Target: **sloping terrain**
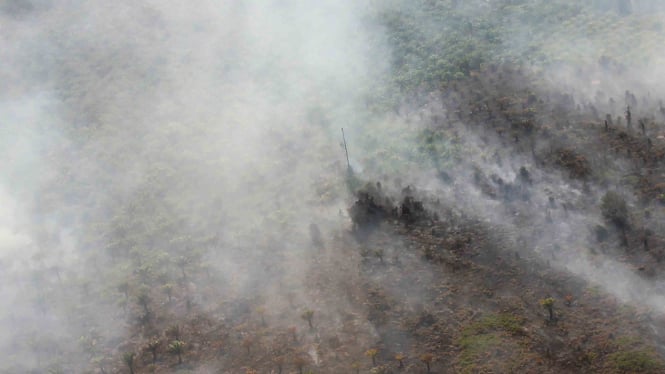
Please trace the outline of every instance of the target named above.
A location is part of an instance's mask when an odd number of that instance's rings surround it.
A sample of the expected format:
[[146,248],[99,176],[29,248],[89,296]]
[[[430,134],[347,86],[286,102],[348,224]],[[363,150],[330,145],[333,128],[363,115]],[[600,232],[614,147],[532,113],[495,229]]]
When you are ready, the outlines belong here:
[[0,19],[9,31],[0,36],[0,76],[10,89],[0,93],[1,141],[6,168],[0,175],[0,295],[6,302],[0,313],[1,373],[665,373],[665,111],[661,69],[665,8],[657,1],[470,1],[436,0],[369,2],[196,2],[192,4],[120,1],[104,5],[17,0],[0,4]]
[[[662,372],[662,315],[655,306],[644,301],[651,294],[625,296],[595,272],[612,272],[604,258],[616,258],[620,272],[609,277],[627,272],[647,285],[660,279],[662,250],[660,199],[653,192],[657,179],[625,180],[622,169],[633,163],[645,176],[658,176],[663,160],[663,140],[655,138],[647,151],[641,132],[606,124],[572,105],[545,99],[538,94],[507,83],[530,79],[509,67],[490,68],[443,94],[445,104],[457,101],[463,104],[437,109],[427,103],[433,114],[425,136],[454,139],[456,131],[478,131],[486,156],[465,160],[463,150],[456,166],[440,168],[437,175],[444,182],[441,192],[424,192],[401,181],[361,182],[353,172],[345,177],[357,195],[347,212],[332,213],[324,235],[315,223],[309,227],[309,249],[297,260],[306,263],[302,296],[281,284],[275,295],[252,298],[245,295],[230,299],[220,280],[199,274],[195,286],[201,298],[222,300],[216,308],[204,311],[194,303],[185,320],[169,316],[169,310],[186,309],[187,295],[177,293],[173,302],[162,301],[155,314],[165,314],[144,326],[134,326],[136,337],[155,336],[161,343],[155,365],[143,337],[117,351],[138,351],[136,370],[170,371],[178,367],[210,372],[279,372],[307,371],[329,373],[361,371],[426,373],[429,356],[431,372],[541,372]],[[630,205],[625,244],[611,217],[604,217],[602,193],[608,185],[631,189],[636,203]],[[504,217],[496,221],[490,214],[465,211],[457,200],[470,185]],[[176,365],[176,357],[168,354],[169,328],[177,324],[187,345],[182,366]],[[511,180],[489,173],[488,164],[501,164],[501,158],[526,160]],[[473,109],[461,99],[484,89],[486,106]],[[493,76],[503,74],[501,96],[491,97]],[[589,262],[596,268],[576,268],[570,261]],[[603,161],[623,159],[615,172]],[[564,229],[568,220],[582,227]],[[552,318],[545,304],[553,298]],[[312,327],[308,326],[306,311],[312,311]],[[649,132],[657,131],[658,122],[650,122]],[[560,178],[571,181],[558,186]],[[273,284],[256,285],[272,289]],[[549,124],[550,117],[560,124]]]

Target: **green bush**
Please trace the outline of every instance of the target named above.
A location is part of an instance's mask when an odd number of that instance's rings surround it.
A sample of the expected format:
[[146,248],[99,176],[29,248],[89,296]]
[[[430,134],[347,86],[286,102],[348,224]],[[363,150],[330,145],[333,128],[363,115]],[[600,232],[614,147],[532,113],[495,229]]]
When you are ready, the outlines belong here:
[[622,229],[627,228],[629,224],[628,217],[628,210],[627,205],[623,197],[614,191],[609,191],[601,198],[601,212],[605,220]]

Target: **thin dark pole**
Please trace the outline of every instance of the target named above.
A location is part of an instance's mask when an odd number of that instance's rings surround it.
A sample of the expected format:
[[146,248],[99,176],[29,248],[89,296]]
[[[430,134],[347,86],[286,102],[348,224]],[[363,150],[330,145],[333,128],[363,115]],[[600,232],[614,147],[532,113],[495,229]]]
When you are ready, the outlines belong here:
[[347,165],[350,170],[350,165],[348,153],[347,144],[345,138],[344,130],[342,127],[341,129],[343,137],[345,152],[347,161]]

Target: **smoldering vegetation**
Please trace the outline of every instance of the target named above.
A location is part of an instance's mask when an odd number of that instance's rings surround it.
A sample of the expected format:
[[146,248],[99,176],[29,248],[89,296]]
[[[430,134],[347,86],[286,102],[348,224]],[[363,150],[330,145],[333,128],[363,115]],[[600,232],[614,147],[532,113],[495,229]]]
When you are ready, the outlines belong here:
[[[0,264],[4,307],[0,312],[1,369],[7,372],[331,372],[461,372],[493,367],[501,371],[546,372],[659,371],[662,367],[662,280],[665,135],[660,64],[664,56],[654,47],[662,34],[663,10],[657,1],[532,2],[522,1],[254,2],[116,2],[112,4],[11,0],[0,6],[3,28],[0,75],[7,88],[0,95],[3,171],[0,175]],[[340,127],[346,128],[349,165],[341,144]]]

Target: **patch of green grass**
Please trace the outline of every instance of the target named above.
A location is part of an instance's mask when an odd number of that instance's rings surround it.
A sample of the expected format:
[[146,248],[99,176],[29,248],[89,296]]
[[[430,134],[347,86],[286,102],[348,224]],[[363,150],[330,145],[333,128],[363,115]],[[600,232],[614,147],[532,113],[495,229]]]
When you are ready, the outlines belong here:
[[600,286],[595,285],[587,288],[587,290],[585,291],[589,296],[596,297],[600,296],[602,293]]
[[634,306],[626,304],[624,304],[619,306],[619,312],[624,314],[631,315],[636,315],[637,313],[637,308],[634,307]]
[[622,179],[627,185],[632,186],[637,186],[640,182],[640,177],[632,175],[628,175],[630,176],[624,176]]
[[624,348],[634,346],[641,343],[641,339],[637,337],[633,336],[621,336],[616,339],[616,344],[621,347]]
[[501,341],[499,334],[495,332],[496,333],[463,336],[458,343],[462,350],[459,361],[462,367],[464,372],[470,371],[474,367],[475,363],[481,354],[488,351],[492,347],[499,345]]
[[483,353],[488,352],[491,348],[496,347],[502,344],[502,336],[504,332],[512,335],[521,333],[523,320],[516,316],[508,314],[491,314],[472,324],[464,328],[461,337],[457,343],[462,350],[459,361],[463,372],[472,372],[478,359]]
[[615,352],[607,357],[617,371],[623,373],[651,373],[662,372],[665,368],[663,362],[652,353],[644,350],[634,350],[630,351],[623,351]]
[[522,326],[523,320],[516,316],[508,314],[494,314],[483,317],[480,321],[475,322],[463,330],[462,335],[465,336],[475,335],[491,331],[504,331],[513,334],[518,334],[522,332]]

